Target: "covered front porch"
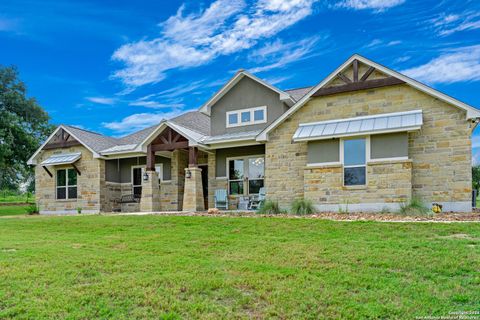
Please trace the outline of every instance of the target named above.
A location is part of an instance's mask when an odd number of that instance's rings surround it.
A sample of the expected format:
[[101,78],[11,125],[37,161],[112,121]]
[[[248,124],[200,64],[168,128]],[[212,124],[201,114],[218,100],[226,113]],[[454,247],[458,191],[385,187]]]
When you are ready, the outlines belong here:
[[105,211],[128,212],[184,211],[204,211],[208,206],[208,153],[190,142],[188,138],[169,127],[165,127],[158,133],[151,137],[145,147],[145,153],[128,156],[124,155],[115,159],[106,160],[105,171],[105,188],[106,206]]
[[265,146],[262,144],[211,149],[191,145],[188,139],[171,128],[167,127],[146,145],[146,153],[114,159],[106,160],[106,183],[105,188],[106,204],[105,211],[126,212],[190,211],[201,211],[215,207],[215,191],[222,190],[227,194],[228,204],[226,210],[246,210],[250,208],[249,202],[258,197],[265,183]]

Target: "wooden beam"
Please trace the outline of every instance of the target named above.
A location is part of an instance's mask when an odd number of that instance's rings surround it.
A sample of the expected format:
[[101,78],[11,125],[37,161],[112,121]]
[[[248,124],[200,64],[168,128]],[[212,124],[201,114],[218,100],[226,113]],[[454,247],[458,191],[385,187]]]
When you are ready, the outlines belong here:
[[81,145],[78,141],[64,141],[66,142],[61,142],[51,143],[44,146],[43,150],[47,150],[61,148],[65,148],[74,146]]
[[365,90],[394,85],[404,84],[405,82],[394,77],[387,77],[389,78],[378,79],[361,82],[351,83],[343,85],[330,87],[326,88],[321,88],[311,96],[317,97],[315,96],[323,96],[341,93],[361,90]]
[[173,139],[172,138],[172,143],[174,143],[178,141],[182,136],[181,135],[177,133]]
[[160,136],[160,140],[165,144],[169,144],[169,142],[164,136]]
[[153,147],[150,143],[147,147],[147,163],[146,170],[153,171],[155,170],[155,151],[153,151]]
[[358,82],[358,60],[355,59],[352,64],[353,66],[353,82]]
[[352,81],[342,73],[341,72],[336,75],[347,84],[352,83]]
[[168,133],[168,143],[171,144],[172,142],[172,132],[171,128],[169,128]]
[[162,151],[171,151],[177,149],[187,148],[188,146],[188,141],[179,141],[181,142],[177,142],[170,144],[160,144],[152,145],[151,147],[153,151],[153,152]]
[[46,166],[42,166],[44,169],[48,174],[52,179],[53,177],[53,176],[51,172],[50,172]]
[[366,80],[367,80],[368,77],[372,74],[375,69],[374,67],[370,67],[361,78],[360,81],[362,82]]
[[189,166],[197,167],[198,157],[198,148],[196,147],[189,147]]
[[73,168],[76,170],[77,174],[81,176],[81,172],[79,170],[75,165],[76,164],[72,163]]

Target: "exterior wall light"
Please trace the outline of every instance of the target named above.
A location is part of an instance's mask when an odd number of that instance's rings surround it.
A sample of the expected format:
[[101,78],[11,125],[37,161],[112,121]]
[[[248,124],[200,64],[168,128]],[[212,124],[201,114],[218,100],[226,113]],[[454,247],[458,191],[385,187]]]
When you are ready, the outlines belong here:
[[143,177],[143,179],[146,183],[149,179],[149,176],[147,172],[145,170]]
[[189,179],[191,178],[191,172],[188,168],[186,171],[186,178]]

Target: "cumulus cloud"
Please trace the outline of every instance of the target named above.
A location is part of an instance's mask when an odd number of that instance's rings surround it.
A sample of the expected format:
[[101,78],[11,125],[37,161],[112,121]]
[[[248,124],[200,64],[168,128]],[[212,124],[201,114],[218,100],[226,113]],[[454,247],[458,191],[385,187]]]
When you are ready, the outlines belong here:
[[186,68],[207,64],[217,57],[223,55],[228,55],[255,46],[260,39],[268,38],[291,26],[311,14],[314,0],[293,0],[289,1],[271,0],[260,0],[248,9],[245,2],[241,0],[216,0],[206,9],[198,13],[185,14],[185,5],[180,7],[176,14],[160,24],[160,36],[150,40],[143,40],[123,45],[114,52],[112,56],[113,60],[123,63],[124,67],[114,72],[113,77],[119,79],[128,87],[136,87],[151,83],[155,83],[165,79],[167,70]]
[[474,46],[464,47],[450,50],[433,59],[425,64],[412,68],[401,71],[408,76],[420,81],[433,84],[434,83],[450,83],[466,81],[480,81],[480,45],[476,45]]
[[379,12],[384,11],[390,8],[403,4],[406,0],[344,0],[337,4],[337,6],[357,10],[371,9]]

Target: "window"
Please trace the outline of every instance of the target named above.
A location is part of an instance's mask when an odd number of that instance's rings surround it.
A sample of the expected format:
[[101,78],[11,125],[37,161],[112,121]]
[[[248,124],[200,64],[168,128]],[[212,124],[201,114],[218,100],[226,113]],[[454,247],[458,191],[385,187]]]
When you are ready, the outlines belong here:
[[229,188],[230,194],[235,195],[239,195],[244,193],[243,187],[244,171],[244,160],[242,159],[236,159],[234,160],[229,160]]
[[264,186],[264,155],[260,156],[253,156],[231,159],[227,159],[228,171],[228,177],[229,195],[258,194],[260,189]]
[[144,166],[133,166],[132,169],[132,185],[134,197],[139,198],[141,197],[142,189],[142,182],[144,170]]
[[257,107],[253,108],[230,111],[226,113],[227,117],[227,122],[226,127],[232,127],[248,125],[252,125],[266,122],[266,105],[261,107]]
[[238,114],[236,113],[231,113],[233,114],[229,114],[228,119],[228,124],[230,125],[234,125],[238,124]]
[[163,182],[163,164],[156,164],[155,167],[155,171],[156,171],[158,175],[158,180],[160,184],[162,180]]
[[344,186],[365,185],[366,183],[366,141],[365,137],[360,139],[349,139],[343,141],[344,177]]
[[340,163],[340,146],[339,139],[329,139],[327,140],[309,141],[307,145],[307,165],[312,165],[310,166],[332,163]]
[[248,194],[258,194],[260,190],[264,185],[264,157],[257,157],[255,158],[248,158],[248,176],[249,174],[248,183]]
[[56,199],[77,199],[77,172],[73,169],[60,169],[56,171],[57,176],[56,190]]

